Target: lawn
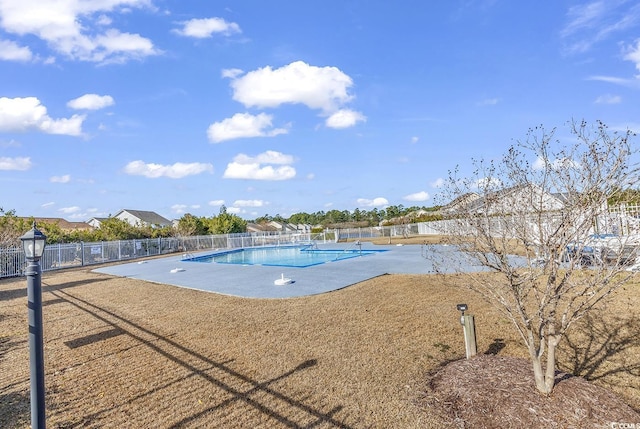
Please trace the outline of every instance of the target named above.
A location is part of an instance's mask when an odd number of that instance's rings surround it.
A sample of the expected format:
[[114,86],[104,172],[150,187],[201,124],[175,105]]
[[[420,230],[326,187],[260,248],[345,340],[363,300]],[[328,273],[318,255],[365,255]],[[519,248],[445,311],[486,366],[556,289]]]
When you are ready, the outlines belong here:
[[[465,302],[476,319],[479,353],[508,357],[526,357],[526,353],[510,323],[475,294],[455,285],[459,278],[424,275],[386,275],[322,295],[289,299],[245,299],[94,273],[83,268],[44,273],[43,282],[47,423],[50,428],[95,427],[134,428],[209,427],[232,428],[314,427],[321,428],[442,428],[447,420],[425,397],[426,381],[447,362],[464,359],[464,343],[456,303]],[[619,291],[608,306],[582,322],[561,346],[560,369],[586,377],[595,385],[605,388],[636,410],[640,409],[640,327],[638,283]],[[25,278],[0,280],[0,420],[7,429],[29,427],[29,357]]]

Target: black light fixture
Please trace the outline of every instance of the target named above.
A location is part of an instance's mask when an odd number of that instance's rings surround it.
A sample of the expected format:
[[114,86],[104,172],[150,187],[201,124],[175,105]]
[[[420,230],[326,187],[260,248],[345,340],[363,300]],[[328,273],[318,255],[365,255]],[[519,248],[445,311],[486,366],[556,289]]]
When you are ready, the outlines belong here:
[[28,261],[39,261],[43,254],[46,242],[46,236],[40,231],[36,228],[36,224],[34,221],[32,229],[20,237],[25,255]]

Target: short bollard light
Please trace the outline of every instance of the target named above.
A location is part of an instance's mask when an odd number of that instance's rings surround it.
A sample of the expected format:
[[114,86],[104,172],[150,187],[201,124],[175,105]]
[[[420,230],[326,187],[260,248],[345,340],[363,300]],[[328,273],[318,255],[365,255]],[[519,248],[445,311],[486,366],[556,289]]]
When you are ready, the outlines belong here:
[[468,308],[467,304],[457,304],[457,310],[461,312],[460,324],[464,326],[465,322],[464,323],[465,310],[466,312]]
[[20,238],[28,265],[25,272],[27,280],[29,336],[30,368],[31,428],[36,429],[42,429],[46,428],[45,415],[45,394],[44,371],[43,330],[41,281],[40,259],[43,254],[46,242],[46,236],[37,229],[35,221],[31,230],[27,232]]
[[463,331],[465,344],[466,358],[468,359],[473,356],[477,355],[477,350],[475,328],[474,315],[466,315],[465,313],[468,309],[467,304],[457,304],[457,308],[461,313],[460,322],[463,327]]

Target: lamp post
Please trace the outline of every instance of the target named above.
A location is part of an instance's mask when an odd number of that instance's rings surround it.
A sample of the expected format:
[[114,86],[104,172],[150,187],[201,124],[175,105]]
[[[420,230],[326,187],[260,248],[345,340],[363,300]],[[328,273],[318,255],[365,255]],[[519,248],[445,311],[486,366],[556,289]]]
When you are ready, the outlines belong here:
[[47,237],[37,229],[34,221],[32,229],[20,237],[28,264],[26,271],[27,281],[29,334],[31,405],[31,429],[42,429],[46,428],[45,415],[45,394],[44,371],[43,328],[42,306],[41,273],[39,261],[43,254]]

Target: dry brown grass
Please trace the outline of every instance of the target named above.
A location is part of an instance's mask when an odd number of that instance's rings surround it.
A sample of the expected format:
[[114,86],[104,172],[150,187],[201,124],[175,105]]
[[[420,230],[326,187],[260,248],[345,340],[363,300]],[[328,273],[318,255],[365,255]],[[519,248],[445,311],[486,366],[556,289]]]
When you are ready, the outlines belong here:
[[[446,363],[464,357],[464,346],[456,303],[467,302],[477,321],[479,353],[493,353],[501,357],[525,357],[525,353],[509,323],[487,304],[465,289],[442,285],[441,277],[422,275],[387,275],[327,294],[301,298],[276,300],[235,298],[130,279],[112,277],[78,269],[47,273],[43,277],[47,419],[49,428],[95,427],[132,428],[206,427],[235,428],[311,427],[326,428],[436,428],[448,426],[451,416],[424,400],[427,382]],[[618,293],[609,309],[584,322],[562,347],[561,368],[591,377],[594,385],[609,389],[634,408],[640,409],[638,310],[640,302],[637,283]],[[25,279],[0,280],[0,423],[7,428],[29,427],[28,335]],[[493,382],[477,386],[491,398]]]

